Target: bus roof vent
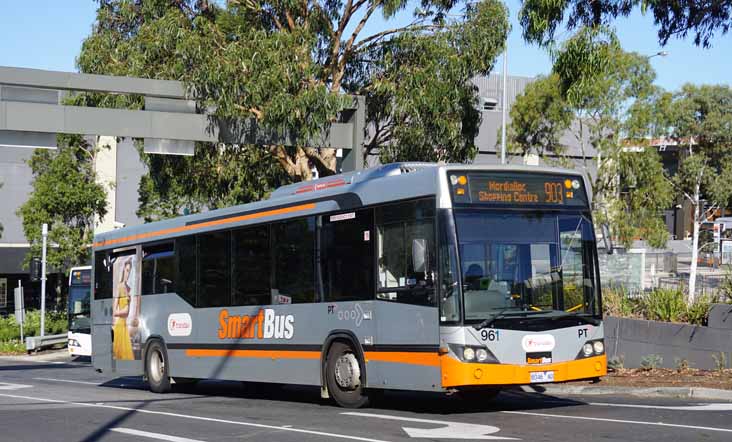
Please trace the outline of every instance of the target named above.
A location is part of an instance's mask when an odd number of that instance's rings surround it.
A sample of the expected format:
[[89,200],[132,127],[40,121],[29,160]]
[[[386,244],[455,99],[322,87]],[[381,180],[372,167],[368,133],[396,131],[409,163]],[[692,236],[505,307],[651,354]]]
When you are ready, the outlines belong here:
[[355,179],[356,182],[361,182],[398,175],[415,172],[421,170],[437,167],[437,164],[431,163],[409,162],[403,162],[401,163],[392,163],[363,170]]

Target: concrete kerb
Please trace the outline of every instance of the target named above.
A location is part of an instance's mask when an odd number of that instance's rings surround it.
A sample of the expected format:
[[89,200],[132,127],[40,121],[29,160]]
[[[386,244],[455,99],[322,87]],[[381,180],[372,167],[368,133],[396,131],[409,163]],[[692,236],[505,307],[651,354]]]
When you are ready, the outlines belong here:
[[647,388],[603,386],[561,385],[543,385],[534,387],[530,386],[521,387],[526,392],[535,392],[552,395],[576,395],[580,396],[625,395],[648,398],[677,398],[711,400],[719,400],[732,402],[732,390],[728,390],[698,387],[651,387]]

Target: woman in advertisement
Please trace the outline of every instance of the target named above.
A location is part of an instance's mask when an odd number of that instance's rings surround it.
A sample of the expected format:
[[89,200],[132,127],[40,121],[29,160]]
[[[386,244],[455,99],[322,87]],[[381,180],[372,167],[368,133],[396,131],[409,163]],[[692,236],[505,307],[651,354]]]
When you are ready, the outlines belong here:
[[134,357],[131,340],[127,325],[127,319],[130,313],[131,294],[130,277],[133,265],[132,261],[132,257],[122,260],[121,267],[121,278],[117,281],[118,285],[115,291],[116,295],[114,299],[113,312],[114,319],[113,332],[113,358],[119,360],[133,360]]

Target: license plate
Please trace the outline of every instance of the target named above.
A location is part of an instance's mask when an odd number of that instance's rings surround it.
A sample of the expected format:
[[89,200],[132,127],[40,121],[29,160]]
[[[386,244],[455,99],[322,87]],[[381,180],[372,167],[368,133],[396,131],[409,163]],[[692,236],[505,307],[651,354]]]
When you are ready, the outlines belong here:
[[536,372],[530,372],[530,383],[539,383],[554,382],[554,371],[538,371]]

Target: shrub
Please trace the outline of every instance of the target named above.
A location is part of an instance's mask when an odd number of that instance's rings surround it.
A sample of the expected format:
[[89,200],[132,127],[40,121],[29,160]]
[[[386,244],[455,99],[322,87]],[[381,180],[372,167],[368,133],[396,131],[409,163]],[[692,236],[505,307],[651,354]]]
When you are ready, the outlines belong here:
[[727,364],[727,360],[726,355],[724,352],[720,352],[712,354],[712,357],[714,361],[716,370],[720,372],[723,372],[726,368]]
[[5,342],[0,342],[0,354],[22,354],[26,352],[25,345],[18,340],[11,341]]
[[[45,330],[46,334],[58,334],[65,333],[68,327],[67,318],[65,312],[46,312],[45,323]],[[9,315],[5,318],[0,318],[0,342],[7,342],[20,339],[20,330],[14,315]],[[26,316],[24,324],[24,336],[38,336],[40,333],[40,311],[36,310],[26,311]]]
[[671,322],[679,322],[685,318],[687,310],[684,293],[680,290],[666,289],[657,289],[644,295],[642,299],[642,308],[644,315],[647,319]]
[[636,313],[637,307],[636,302],[629,297],[627,290],[620,288],[607,288],[602,291],[602,297],[604,314],[606,315],[618,317],[632,317],[637,316]]
[[610,358],[607,363],[608,367],[609,368],[613,370],[620,370],[624,368],[624,355],[621,355]]
[[658,368],[663,364],[663,358],[659,355],[655,354],[651,354],[646,356],[641,359],[641,368],[645,370],[650,370]]
[[694,301],[687,307],[686,320],[689,324],[702,325],[706,325],[707,323],[709,311],[712,303],[717,302],[711,295],[703,294],[695,297]]

